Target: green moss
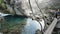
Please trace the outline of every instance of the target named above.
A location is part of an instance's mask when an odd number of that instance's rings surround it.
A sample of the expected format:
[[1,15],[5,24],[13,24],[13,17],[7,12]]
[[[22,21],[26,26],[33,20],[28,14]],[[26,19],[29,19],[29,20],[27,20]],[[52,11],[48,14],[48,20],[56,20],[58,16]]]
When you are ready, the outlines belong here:
[[4,2],[4,0],[0,0],[0,4]]

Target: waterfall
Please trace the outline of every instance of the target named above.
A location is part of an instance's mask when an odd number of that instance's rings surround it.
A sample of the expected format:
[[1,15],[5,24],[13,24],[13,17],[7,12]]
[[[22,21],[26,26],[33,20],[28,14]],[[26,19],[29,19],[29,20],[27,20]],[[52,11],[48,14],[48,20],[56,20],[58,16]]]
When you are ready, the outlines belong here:
[[11,15],[13,14],[5,14],[0,12],[0,16],[3,16],[1,17]]

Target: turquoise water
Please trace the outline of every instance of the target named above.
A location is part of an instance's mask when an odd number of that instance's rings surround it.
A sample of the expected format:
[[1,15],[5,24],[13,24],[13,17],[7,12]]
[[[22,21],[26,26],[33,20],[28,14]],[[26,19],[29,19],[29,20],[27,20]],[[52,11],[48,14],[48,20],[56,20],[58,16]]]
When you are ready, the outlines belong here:
[[8,22],[10,24],[14,24],[20,22],[24,22],[25,19],[26,21],[26,17],[18,16],[8,16],[4,17],[6,22]]
[[21,24],[25,24],[26,22],[26,20],[27,18],[23,16],[19,16],[15,15],[16,16],[8,15],[10,16],[5,16],[4,18],[4,22],[3,22],[1,30],[8,29],[8,30],[12,30],[19,27],[23,27],[22,26]]
[[[14,15],[16,16],[12,16],[8,15],[10,16],[5,16],[4,18],[5,20],[3,25],[2,23],[2,29],[0,30],[8,29],[10,31],[15,29],[16,28],[21,27],[19,29],[22,27],[23,27],[22,30],[22,32],[20,29],[21,33],[24,34],[35,34],[35,33],[37,29],[41,30],[41,26],[40,26],[39,22],[35,21],[37,20],[33,20],[30,18],[28,18],[24,16],[18,16]],[[24,23],[23,26],[20,25],[23,23]],[[25,24],[25,25],[24,26],[24,24]]]

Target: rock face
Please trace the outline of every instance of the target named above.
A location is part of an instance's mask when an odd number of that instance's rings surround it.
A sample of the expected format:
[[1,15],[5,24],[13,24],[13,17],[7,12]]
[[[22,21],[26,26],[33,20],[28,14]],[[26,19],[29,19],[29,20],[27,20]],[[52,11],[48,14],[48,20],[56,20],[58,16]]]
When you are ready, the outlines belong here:
[[30,15],[34,16],[35,15],[42,16],[41,11],[44,15],[44,11],[42,10],[43,8],[46,9],[44,8],[48,6],[49,7],[52,5],[59,3],[58,1],[60,0],[53,1],[55,0],[8,0],[10,1],[4,0],[6,3],[7,9],[10,10],[10,13],[20,15],[32,16]]
[[6,1],[6,5],[7,7],[10,11],[11,13],[11,8],[14,10],[17,15],[25,15],[30,16],[31,14],[35,14],[33,15],[37,14],[41,14],[40,9],[37,7],[36,0],[12,0],[14,1],[11,0],[10,5],[7,0]]

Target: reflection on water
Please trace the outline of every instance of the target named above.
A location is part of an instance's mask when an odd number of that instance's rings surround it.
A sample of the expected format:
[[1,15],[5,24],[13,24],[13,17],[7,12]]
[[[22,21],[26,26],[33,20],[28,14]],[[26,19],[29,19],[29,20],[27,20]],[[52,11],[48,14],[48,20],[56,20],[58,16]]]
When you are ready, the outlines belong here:
[[[39,22],[36,21],[31,19],[32,18],[28,18],[21,16],[16,16],[18,15],[14,16],[8,15],[10,16],[5,16],[4,18],[5,20],[2,24],[2,26],[1,31],[4,32],[8,32],[8,34],[10,34],[10,33],[13,34],[15,33],[15,34],[17,34],[17,33],[16,32],[20,32],[18,34],[30,34],[35,34],[35,33],[37,29],[41,30],[41,26],[40,26]],[[12,33],[10,32],[15,32],[14,33]]]

